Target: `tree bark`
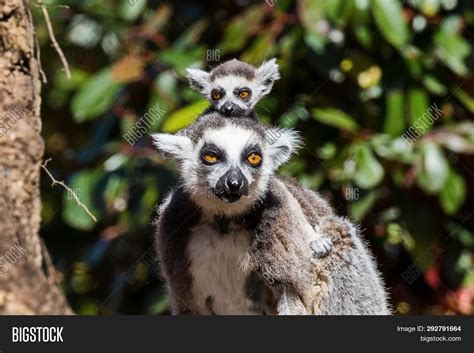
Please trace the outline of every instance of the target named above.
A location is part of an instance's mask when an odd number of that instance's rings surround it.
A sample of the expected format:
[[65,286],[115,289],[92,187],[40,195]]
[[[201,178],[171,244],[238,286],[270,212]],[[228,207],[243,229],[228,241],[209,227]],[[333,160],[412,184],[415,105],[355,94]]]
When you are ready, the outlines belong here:
[[0,0],[0,314],[68,314],[72,313],[62,292],[58,285],[57,277],[39,236],[41,203],[39,187],[40,165],[44,150],[44,143],[40,134],[41,129],[39,64],[35,54],[34,30],[27,0]]

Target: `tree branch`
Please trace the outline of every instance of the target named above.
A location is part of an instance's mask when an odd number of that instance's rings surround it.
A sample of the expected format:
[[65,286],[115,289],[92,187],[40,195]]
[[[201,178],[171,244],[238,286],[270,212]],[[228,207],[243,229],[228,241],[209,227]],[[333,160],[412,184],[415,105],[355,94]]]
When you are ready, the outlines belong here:
[[48,175],[52,181],[52,185],[50,186],[58,185],[62,186],[65,189],[72,195],[78,205],[78,206],[82,207],[89,216],[97,223],[97,219],[91,212],[80,200],[76,193],[62,181],[60,181],[56,180],[52,174],[47,168],[46,166],[49,161],[51,161],[51,158],[48,158],[42,165],[41,163],[41,168],[43,168]]
[[51,41],[53,46],[57,52],[61,60],[64,67],[67,78],[69,79],[71,78],[71,74],[70,70],[69,65],[62,50],[59,45],[55,37],[53,28],[50,19],[49,14],[43,0],[38,0],[38,4],[40,7],[44,16],[48,31]]

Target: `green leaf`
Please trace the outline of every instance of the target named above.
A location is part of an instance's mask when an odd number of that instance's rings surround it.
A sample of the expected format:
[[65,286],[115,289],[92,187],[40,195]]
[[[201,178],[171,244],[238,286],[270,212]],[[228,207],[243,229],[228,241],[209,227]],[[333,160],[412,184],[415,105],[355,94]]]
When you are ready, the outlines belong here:
[[[128,180],[117,174],[112,174],[109,178],[103,194],[105,202],[109,207],[113,207],[114,202],[121,198],[125,200],[125,196],[128,186],[127,181]],[[114,156],[119,156],[122,158],[124,157],[117,154]]]
[[269,30],[261,32],[252,43],[250,47],[241,55],[241,61],[247,62],[251,64],[258,65],[271,55],[274,45],[274,41],[275,37],[273,31]]
[[187,28],[185,32],[175,41],[173,46],[175,50],[184,51],[182,50],[187,50],[191,49],[199,43],[201,37],[208,25],[208,21],[204,19],[200,19],[193,24],[190,28]]
[[173,133],[179,130],[188,126],[199,115],[209,106],[209,102],[206,100],[200,100],[176,111],[166,118],[166,120],[163,125],[162,130],[165,132]]
[[348,210],[350,215],[352,219],[359,222],[363,220],[367,214],[373,207],[376,201],[378,196],[376,191],[370,190],[366,195],[350,204]]
[[440,7],[440,0],[422,0],[420,5],[419,6],[419,7],[423,14],[429,17],[435,16],[438,12]]
[[417,88],[411,88],[408,92],[409,117],[410,124],[413,124],[417,120],[423,116],[423,114],[427,113],[429,106],[429,98],[425,91],[421,89]]
[[303,27],[308,31],[317,34],[324,34],[324,30],[317,26],[319,25],[321,20],[328,20],[338,26],[345,26],[355,11],[355,5],[353,0],[327,0],[323,1],[305,0],[298,0],[298,14]]
[[[104,1],[100,0],[90,0],[83,2],[83,4],[85,12],[95,15],[104,16],[108,16],[116,10],[113,2]],[[58,2],[55,6],[63,5],[67,5],[71,6],[73,4],[69,2]],[[46,4],[50,1],[45,1]]]
[[372,33],[366,25],[356,25],[354,29],[354,33],[359,43],[365,48],[370,48],[372,44],[373,38]]
[[331,8],[335,8],[335,7],[339,1],[335,1],[331,0],[327,1],[299,0],[297,9],[299,18],[302,26],[305,30],[305,34],[304,39],[306,44],[318,54],[324,54],[324,49],[327,42],[327,30],[322,26],[327,20],[328,15],[327,11],[331,13]]
[[409,164],[413,163],[414,157],[413,150],[413,146],[409,144],[401,137],[393,138],[386,134],[376,134],[371,137],[370,141],[373,148],[377,155],[385,159],[398,161]]
[[464,179],[452,169],[450,169],[447,179],[439,195],[440,202],[443,209],[447,214],[452,215],[456,213],[464,202],[466,193],[466,187]]
[[386,115],[384,125],[384,132],[388,134],[393,137],[401,135],[405,129],[406,126],[404,116],[404,98],[403,94],[401,90],[392,90],[387,93],[386,98]]
[[[76,194],[82,204],[89,209],[91,213],[97,216],[97,211],[93,203],[93,189],[97,182],[99,174],[94,171],[85,170],[74,175],[68,183],[68,185],[72,191]],[[94,227],[95,223],[89,214],[78,204],[70,191],[63,193],[63,205],[62,216],[65,222],[70,226],[74,228],[86,231],[90,230]]]
[[355,132],[359,129],[358,125],[353,118],[342,111],[331,107],[325,108],[317,108],[312,110],[312,114],[313,118],[320,122],[330,126],[335,127],[339,129],[344,130]]
[[320,55],[324,54],[326,42],[327,42],[326,38],[324,36],[313,33],[307,32],[304,37],[304,40],[306,44],[318,54]]
[[158,198],[159,195],[158,190],[155,186],[154,188],[155,183],[155,179],[151,178],[148,178],[145,183],[146,187],[147,186],[146,190],[142,196],[141,203],[141,207],[143,211],[142,214],[144,218],[145,218],[143,223],[145,223],[147,218],[150,216],[146,213],[151,209],[152,209],[154,205],[156,205]]
[[238,51],[242,49],[263,18],[264,13],[261,9],[260,4],[249,8],[241,15],[234,18],[227,26],[224,32],[224,38],[221,43],[219,48],[224,53]]
[[122,86],[112,80],[111,70],[108,68],[100,71],[88,79],[80,88],[73,97],[71,105],[74,119],[78,122],[82,122],[89,119],[95,118],[107,111],[113,103],[117,94],[121,87]]
[[286,128],[294,128],[298,122],[299,121],[305,119],[307,119],[308,115],[309,115],[307,111],[302,105],[296,104],[291,107],[280,117],[279,121],[279,125]]
[[119,8],[119,14],[121,18],[127,21],[132,22],[134,21],[139,17],[146,7],[147,3],[147,0],[140,0],[136,1],[126,0],[121,0],[121,2]]
[[162,295],[159,300],[155,303],[149,308],[147,313],[150,315],[159,315],[164,313],[169,307],[169,297],[166,295]]
[[474,114],[474,98],[473,98],[467,93],[459,87],[455,87],[457,88],[453,88],[453,93],[458,100],[469,110],[469,112]]
[[204,47],[193,47],[195,48],[183,51],[172,49],[163,50],[158,53],[158,59],[174,68],[180,76],[185,76],[186,68],[194,66],[199,63],[201,63],[204,55]]
[[298,14],[302,25],[306,30],[307,32],[315,34],[319,36],[323,34],[321,30],[318,28],[318,24],[324,17],[324,2],[320,1],[306,0],[299,0],[298,3]]
[[341,5],[343,3],[348,3],[351,1],[343,0],[344,1],[338,0],[327,0],[325,1],[320,3],[324,5],[323,9],[326,16],[332,21],[337,21],[341,16],[342,15],[341,10],[342,10]]
[[[464,288],[460,291],[464,292],[469,293],[471,288],[474,286],[474,271],[471,267],[471,269],[467,271],[462,282],[461,287]],[[466,314],[468,314],[467,311]]]
[[354,15],[358,15],[359,14],[357,10],[356,9],[355,0],[341,0],[343,1],[339,1],[339,8],[335,12],[332,19],[338,25],[342,27],[345,27],[353,17]]
[[468,247],[474,247],[474,233],[458,224],[459,223],[452,223],[448,225],[449,234],[455,239],[459,241],[463,246]]
[[434,36],[434,42],[436,45],[436,53],[441,60],[455,73],[461,76],[466,76],[469,72],[468,68],[465,66],[464,61],[469,55],[471,51],[471,47],[468,41],[459,34],[460,29],[462,26],[462,18],[455,16],[448,16],[443,21],[439,29]]
[[282,37],[278,42],[278,50],[281,54],[280,55],[279,63],[282,71],[286,71],[285,69],[286,65],[293,55],[295,48],[299,43],[302,37],[302,32],[300,28],[296,27]]
[[442,95],[446,94],[447,90],[446,88],[435,76],[431,75],[428,75],[423,78],[423,84],[430,93],[438,95]]
[[55,88],[57,88],[63,91],[71,91],[76,89],[86,81],[89,76],[89,74],[87,71],[75,66],[71,66],[71,78],[69,79],[64,75],[55,75],[53,79],[54,84]]
[[371,22],[370,3],[353,0],[355,7],[351,19],[350,18],[353,33],[360,44],[365,48],[371,47],[373,38],[373,28],[369,28]]
[[401,5],[399,1],[373,0],[372,3],[372,12],[376,23],[382,34],[387,41],[395,47],[400,48],[405,45],[406,45],[409,39],[409,30],[404,18]]
[[382,181],[384,174],[384,170],[373,153],[369,146],[365,144],[360,144],[356,146],[355,157],[356,171],[353,178],[356,184],[361,187],[366,189],[374,187]]
[[420,187],[425,191],[432,194],[440,191],[444,185],[448,177],[449,171],[449,166],[441,148],[436,144],[432,142],[427,142],[422,145],[420,167],[420,169],[417,174],[417,181]]

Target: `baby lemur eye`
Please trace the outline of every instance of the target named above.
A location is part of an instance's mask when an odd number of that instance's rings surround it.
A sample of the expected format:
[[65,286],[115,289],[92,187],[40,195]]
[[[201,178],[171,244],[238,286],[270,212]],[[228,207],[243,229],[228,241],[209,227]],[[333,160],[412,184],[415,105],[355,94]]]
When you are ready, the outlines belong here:
[[260,166],[262,162],[262,157],[260,154],[253,152],[254,153],[250,153],[247,157],[247,161],[251,166],[256,167]]
[[222,98],[223,94],[220,90],[216,89],[215,89],[211,91],[211,98],[214,100],[220,100]]
[[201,156],[203,157],[201,157],[204,163],[209,165],[214,164],[219,161],[219,158],[216,154],[212,153],[206,153]]
[[246,88],[244,88],[240,90],[238,94],[241,99],[249,99],[251,95],[251,93],[250,89]]

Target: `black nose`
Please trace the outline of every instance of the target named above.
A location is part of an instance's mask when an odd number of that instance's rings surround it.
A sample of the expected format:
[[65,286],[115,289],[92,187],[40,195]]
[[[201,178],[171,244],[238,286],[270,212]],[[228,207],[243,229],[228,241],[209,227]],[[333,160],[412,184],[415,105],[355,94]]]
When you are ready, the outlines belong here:
[[238,201],[243,195],[247,196],[249,193],[249,187],[247,178],[244,175],[238,168],[231,168],[219,179],[214,188],[214,194],[216,195],[226,203],[232,203]]
[[242,173],[239,171],[233,170],[229,172],[225,181],[225,185],[228,192],[232,193],[236,193],[240,191],[244,185],[244,181]]
[[232,103],[228,102],[223,105],[223,109],[225,114],[229,114],[233,112],[234,110],[234,105]]

